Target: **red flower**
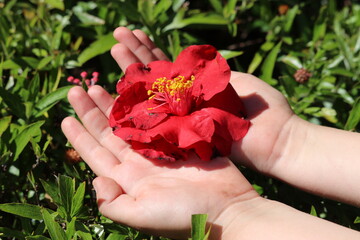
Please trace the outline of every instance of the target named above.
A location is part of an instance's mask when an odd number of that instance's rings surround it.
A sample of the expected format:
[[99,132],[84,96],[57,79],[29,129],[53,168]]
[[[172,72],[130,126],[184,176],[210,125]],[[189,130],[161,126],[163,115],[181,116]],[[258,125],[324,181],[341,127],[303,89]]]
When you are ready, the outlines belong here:
[[129,143],[133,149],[150,159],[164,159],[170,161],[187,158],[188,153],[194,151],[202,160],[209,160],[215,156],[225,156],[230,154],[232,142],[242,139],[247,132],[250,125],[249,120],[244,120],[245,110],[241,101],[229,82],[231,71],[226,61],[211,45],[202,45],[198,46],[191,46],[182,51],[174,63],[166,61],[153,61],[146,66],[140,63],[133,64],[128,67],[123,78],[117,83],[117,91],[120,96],[116,99],[109,118],[110,125],[114,130],[114,134],[120,137]]

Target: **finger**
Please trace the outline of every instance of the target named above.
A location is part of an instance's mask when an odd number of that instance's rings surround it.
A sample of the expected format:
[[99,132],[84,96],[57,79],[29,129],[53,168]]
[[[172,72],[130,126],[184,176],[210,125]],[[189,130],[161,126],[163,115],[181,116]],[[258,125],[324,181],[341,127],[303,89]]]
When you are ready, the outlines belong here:
[[111,54],[114,59],[122,70],[124,73],[128,66],[134,63],[141,62],[134,54],[125,44],[119,43],[118,43],[111,48]]
[[81,156],[84,160],[95,173],[99,176],[105,176],[109,174],[109,169],[113,169],[117,165],[120,163],[107,149],[103,148],[83,126],[74,118],[68,117],[63,120],[61,126],[63,131],[65,135],[72,145]]
[[126,143],[120,138],[114,135],[108,121],[108,119],[95,103],[92,100],[88,94],[80,87],[73,87],[68,94],[68,98],[75,111],[86,128],[89,132],[103,147],[107,149],[117,158],[118,158],[120,162],[123,158],[122,151],[129,148],[128,144]]
[[91,98],[98,107],[107,118],[109,118],[109,117],[114,101],[113,97],[106,91],[101,87],[97,85],[95,85],[90,88],[89,87],[88,93]]
[[140,41],[132,31],[125,27],[119,27],[114,31],[114,35],[115,39],[126,46],[142,63],[147,64],[158,59],[148,47]]
[[98,177],[93,180],[93,185],[96,192],[96,196],[99,207],[100,212],[105,216],[117,222],[132,225],[139,225],[133,222],[139,221],[139,218],[142,214],[134,198],[124,193],[120,185],[111,178],[103,177]]
[[168,57],[165,54],[160,48],[156,47],[156,46],[150,38],[142,31],[137,29],[138,30],[134,30],[133,33],[139,40],[140,41],[156,56],[157,60],[162,60],[169,61]]

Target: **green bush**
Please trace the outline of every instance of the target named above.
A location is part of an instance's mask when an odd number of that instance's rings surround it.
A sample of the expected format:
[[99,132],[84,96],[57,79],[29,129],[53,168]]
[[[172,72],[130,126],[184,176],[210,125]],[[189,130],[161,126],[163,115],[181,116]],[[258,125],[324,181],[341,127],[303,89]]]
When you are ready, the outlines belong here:
[[[113,94],[116,82],[122,74],[108,52],[115,42],[111,32],[118,26],[126,26],[131,29],[139,28],[148,33],[154,41],[171,59],[175,59],[179,52],[188,45],[206,43],[212,44],[220,50],[234,70],[253,73],[284,93],[296,114],[313,123],[359,132],[360,126],[360,31],[360,4],[346,0],[341,4],[334,0],[320,1],[305,1],[227,0],[172,1],[122,0],[79,1],[69,0],[0,0],[0,162],[1,166],[0,183],[0,239],[159,239],[155,237],[146,236],[133,229],[113,223],[98,212],[90,180],[94,177],[85,164],[80,161],[67,142],[60,129],[61,120],[68,115],[76,115],[65,98],[71,84],[65,80],[71,75],[77,76],[83,71],[100,73],[100,84]],[[355,229],[360,230],[360,213],[359,209],[305,193],[273,179],[242,168],[243,172],[259,193],[266,197],[281,201],[303,211]]]

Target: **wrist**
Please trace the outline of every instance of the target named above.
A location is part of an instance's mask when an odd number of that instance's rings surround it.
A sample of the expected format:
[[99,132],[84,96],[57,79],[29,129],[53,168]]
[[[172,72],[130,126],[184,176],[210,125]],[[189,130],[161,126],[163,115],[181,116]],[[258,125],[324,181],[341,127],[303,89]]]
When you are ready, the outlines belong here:
[[229,239],[239,239],[241,231],[239,230],[246,228],[247,225],[257,221],[257,219],[262,213],[262,206],[266,203],[266,199],[262,198],[256,193],[248,193],[252,195],[245,200],[243,195],[242,198],[228,206],[211,224],[211,229],[210,240]]
[[308,148],[306,139],[307,139],[312,124],[302,119],[296,115],[293,115],[286,123],[283,128],[279,135],[277,140],[274,145],[274,149],[268,160],[271,164],[271,168],[270,166],[265,173],[276,178],[278,178],[287,182],[291,179],[291,175],[293,174],[292,170],[299,171],[298,164],[304,151]]
[[360,233],[353,230],[322,219],[300,211],[279,202],[262,198],[263,197],[258,197],[234,204],[227,209],[219,217],[215,223],[218,229],[222,229],[221,234],[211,234],[210,240],[230,240],[234,239],[241,240],[250,240],[259,239],[278,240],[287,239],[300,240],[304,239],[311,240],[318,240],[322,239],[326,240],[347,239],[359,239]]

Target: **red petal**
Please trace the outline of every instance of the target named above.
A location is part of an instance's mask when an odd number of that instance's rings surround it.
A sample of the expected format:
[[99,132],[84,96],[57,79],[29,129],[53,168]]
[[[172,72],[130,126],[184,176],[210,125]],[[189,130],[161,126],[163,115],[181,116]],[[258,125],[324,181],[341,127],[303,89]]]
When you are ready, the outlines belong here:
[[126,90],[130,86],[138,82],[146,82],[146,89],[151,89],[151,85],[156,79],[161,77],[165,77],[169,78],[171,70],[173,63],[168,61],[155,61],[148,64],[147,66],[141,63],[133,63],[126,69],[125,74],[117,84],[117,91],[120,95],[125,88]]
[[153,113],[148,110],[147,97],[148,99],[147,91],[145,88],[145,83],[141,82],[137,82],[126,89],[122,89],[122,93],[115,101],[109,118],[110,126],[113,127],[118,126],[116,127],[133,126],[142,129],[148,129],[154,127],[162,121],[167,117],[167,113]]
[[223,110],[215,108],[205,108],[201,110],[206,112],[219,124],[216,128],[215,133],[226,139],[230,138],[228,136],[230,135],[233,141],[235,141],[239,140],[245,136],[250,126],[250,121],[241,118]]
[[187,155],[186,150],[180,149],[178,148],[174,145],[169,143],[163,139],[157,139],[159,140],[155,140],[148,144],[146,144],[139,142],[135,141],[131,141],[130,144],[131,144],[133,149],[144,156],[145,157],[151,160],[164,160],[172,162],[176,160],[182,159],[185,160],[187,159]]
[[193,96],[199,96],[203,94],[204,100],[208,100],[218,93],[224,90],[229,82],[231,71],[226,61],[217,51],[212,45],[195,45],[187,48],[181,52],[174,63],[172,72],[172,76],[182,75],[188,78],[193,74],[195,78],[193,89]]
[[203,101],[202,105],[198,108],[203,108],[212,107],[224,110],[225,111],[233,114],[240,117],[245,117],[246,115],[246,110],[240,98],[234,89],[231,84],[228,84],[224,91],[220,92],[214,96],[208,101]]
[[131,141],[129,140],[138,141],[144,143],[150,143],[152,140],[145,130],[138,129],[130,127],[119,127],[121,128],[117,128],[114,130],[114,134],[119,137],[126,141]]
[[213,144],[207,142],[201,141],[199,142],[197,142],[187,148],[190,149],[194,149],[195,152],[201,160],[208,161],[213,157],[214,153],[214,149]]
[[201,111],[197,111],[188,116],[180,117],[176,116],[172,116],[164,122],[153,128],[148,130],[148,134],[152,137],[156,137],[157,135],[161,135],[166,140],[177,145],[181,148],[186,148],[191,145],[197,142],[201,141],[210,142],[213,134],[215,130],[214,122],[210,115],[205,112]]

